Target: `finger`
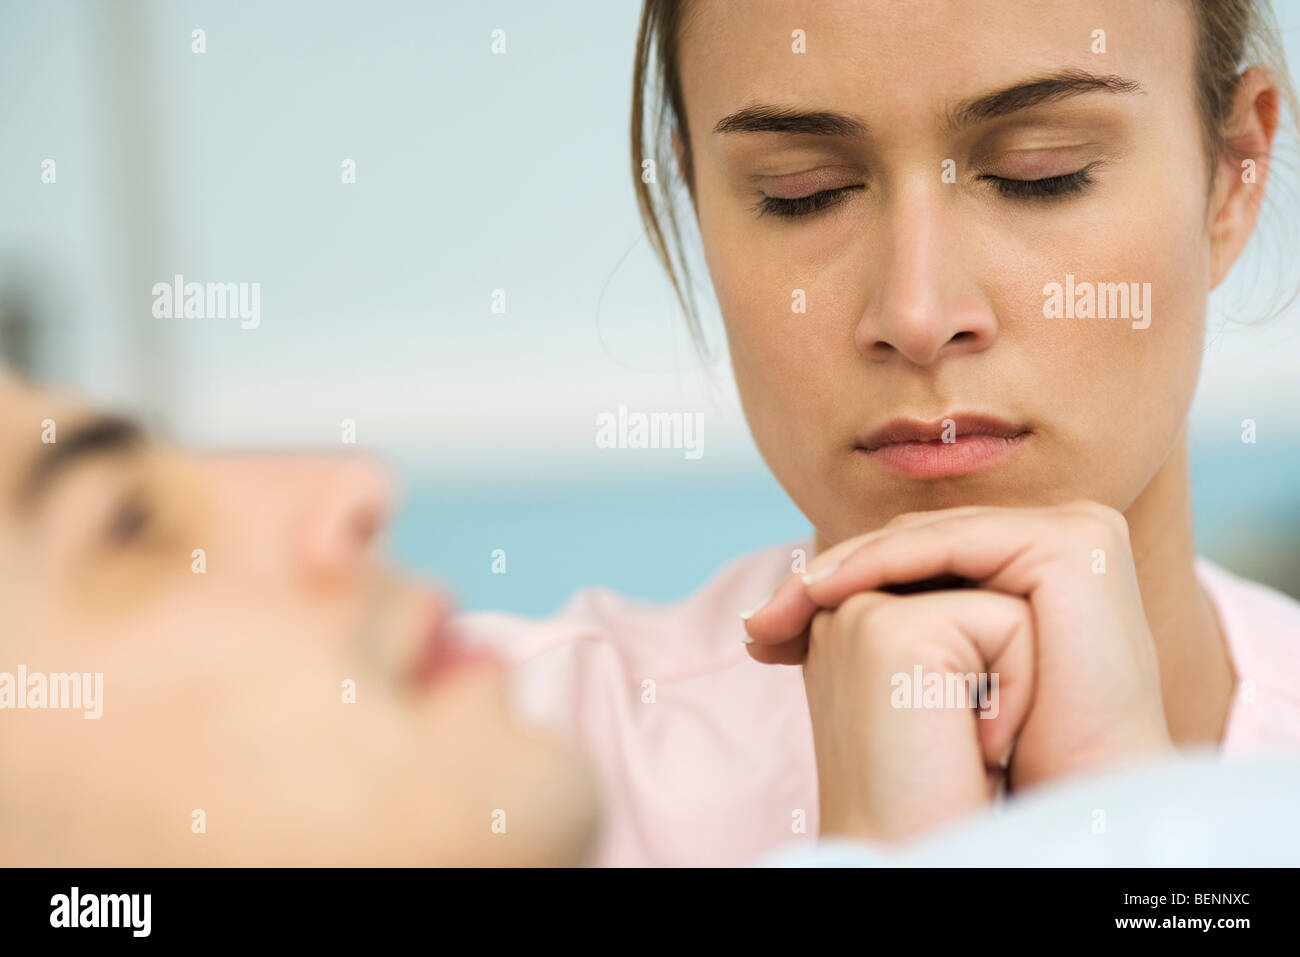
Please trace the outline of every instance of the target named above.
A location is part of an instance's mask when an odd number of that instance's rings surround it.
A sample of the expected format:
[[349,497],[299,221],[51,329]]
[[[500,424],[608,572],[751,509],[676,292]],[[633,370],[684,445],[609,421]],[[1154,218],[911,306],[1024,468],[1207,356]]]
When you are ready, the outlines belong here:
[[863,545],[900,528],[921,526],[941,520],[963,517],[981,512],[995,510],[994,506],[960,506],[946,509],[901,513],[893,517],[879,528],[844,540],[820,552],[809,563],[803,577],[818,577],[819,572],[837,565]]
[[[1035,690],[1035,633],[1032,609],[1027,601],[990,590],[939,592],[894,599],[912,607],[918,624],[906,627],[918,644],[927,630],[947,635],[958,642],[947,659],[957,671],[941,675],[945,696],[957,691],[974,705],[976,731],[986,767],[1001,767],[1032,707]],[[926,667],[919,654],[914,667]]]
[[[907,513],[897,516],[882,528],[845,540],[812,558],[804,575],[793,575],[783,583],[766,602],[742,616],[746,633],[756,643],[763,645],[777,644],[794,639],[806,630],[813,615],[821,606],[808,598],[805,581],[836,567],[864,545],[902,527],[913,527],[931,523],[950,517],[966,515],[989,507],[983,506],[965,506],[957,508],[927,512]],[[954,577],[952,581],[935,583],[935,587],[954,587],[959,584]],[[885,589],[901,593],[903,589]]]
[[996,800],[999,794],[1005,793],[1007,775],[1005,769],[998,767],[986,767],[986,775],[988,799],[991,803]]
[[1046,562],[1062,560],[1086,572],[1094,548],[1108,548],[1116,544],[1099,520],[1089,524],[1094,531],[1081,536],[1066,530],[1062,525],[1063,511],[1012,508],[984,510],[980,513],[895,529],[890,533],[865,543],[822,577],[806,585],[806,595],[822,607],[834,607],[855,592],[947,574],[961,576],[985,588],[1028,597],[1042,582]]
[[804,584],[799,576],[795,575],[785,580],[766,601],[755,609],[742,615],[743,625],[747,636],[754,644],[749,645],[751,655],[755,655],[756,646],[779,645],[792,640],[805,632],[814,614],[820,609],[806,594]]
[[806,658],[808,646],[808,637],[806,631],[795,638],[790,640],[773,644],[750,643],[745,646],[753,659],[764,664],[780,664],[793,665],[802,664]]

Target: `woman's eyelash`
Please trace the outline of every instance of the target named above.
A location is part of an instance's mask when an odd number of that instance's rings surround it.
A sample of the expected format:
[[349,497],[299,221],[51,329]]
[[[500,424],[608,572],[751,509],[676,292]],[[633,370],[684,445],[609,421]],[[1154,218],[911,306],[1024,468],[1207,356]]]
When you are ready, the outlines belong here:
[[1021,180],[985,175],[980,178],[991,181],[1003,196],[1022,199],[1048,198],[1080,193],[1094,182],[1092,175],[1093,164],[1070,173],[1053,177],[1031,180]]
[[804,197],[784,198],[766,196],[756,205],[759,215],[772,214],[780,217],[791,218],[805,216],[822,209],[835,205],[844,199],[849,192],[864,188],[861,184],[822,191]]
[[[1078,194],[1094,183],[1092,171],[1096,164],[1091,164],[1076,171],[1058,176],[1031,180],[1023,180],[984,175],[979,178],[990,181],[1004,197],[1019,199],[1039,199]],[[863,188],[860,184],[841,188],[821,191],[804,197],[784,198],[766,196],[755,206],[760,216],[770,214],[785,218],[806,216],[841,202],[849,192]]]

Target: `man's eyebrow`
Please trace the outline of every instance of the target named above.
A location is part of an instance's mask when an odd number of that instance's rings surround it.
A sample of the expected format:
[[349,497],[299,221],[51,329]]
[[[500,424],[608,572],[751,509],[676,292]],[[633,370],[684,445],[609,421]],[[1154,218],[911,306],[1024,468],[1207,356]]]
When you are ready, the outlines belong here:
[[58,436],[56,441],[45,446],[30,466],[19,487],[19,499],[23,505],[32,505],[52,485],[54,480],[71,466],[89,457],[128,450],[144,442],[145,436],[143,428],[132,420],[116,416],[98,416],[70,428],[66,434]]
[[[1087,93],[1102,91],[1118,94],[1137,94],[1146,92],[1136,81],[1117,75],[1099,75],[1080,70],[1064,70],[1031,78],[1002,89],[965,100],[949,111],[947,121],[949,129],[959,129],[1035,106]],[[713,133],[767,133],[851,137],[865,137],[869,132],[869,125],[860,118],[841,112],[826,110],[805,110],[768,104],[758,104],[741,109],[726,116],[715,124]]]
[[1070,69],[1033,77],[1002,89],[963,101],[950,110],[947,118],[949,129],[959,129],[1032,107],[1092,92],[1108,92],[1116,94],[1145,94],[1144,88],[1136,81],[1117,75],[1098,75],[1075,69]]

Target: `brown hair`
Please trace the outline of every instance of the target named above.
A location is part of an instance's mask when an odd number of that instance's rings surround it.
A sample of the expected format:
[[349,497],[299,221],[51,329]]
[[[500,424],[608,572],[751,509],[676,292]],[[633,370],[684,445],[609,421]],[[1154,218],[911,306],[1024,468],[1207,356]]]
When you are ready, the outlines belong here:
[[[683,183],[694,198],[692,151],[681,86],[678,57],[680,39],[696,5],[689,0],[644,0],[636,46],[631,123],[631,159],[638,207],[650,244],[668,275],[698,351],[703,355],[703,334],[676,212],[675,186]],[[1300,115],[1276,20],[1269,0],[1192,0],[1196,19],[1196,91],[1207,155],[1215,159],[1232,150],[1224,135],[1240,73],[1247,66],[1255,63],[1269,70],[1293,119]],[[679,136],[682,152],[680,168],[672,154],[671,134]],[[654,182],[647,183],[643,171],[646,160],[653,160]],[[647,104],[647,88],[653,64],[655,87]],[[1218,163],[1210,162],[1211,178]]]

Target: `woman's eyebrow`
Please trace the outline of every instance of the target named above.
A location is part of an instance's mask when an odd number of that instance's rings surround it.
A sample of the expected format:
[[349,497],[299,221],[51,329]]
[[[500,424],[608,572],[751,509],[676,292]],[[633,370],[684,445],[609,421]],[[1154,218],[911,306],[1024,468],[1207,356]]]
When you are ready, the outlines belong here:
[[[947,128],[952,131],[1043,104],[1089,93],[1138,94],[1146,92],[1136,81],[1117,75],[1100,75],[1072,69],[1034,76],[1003,88],[964,100],[947,112]],[[870,127],[864,120],[850,114],[827,110],[806,110],[769,104],[757,104],[736,111],[719,120],[713,129],[713,133],[774,133],[839,137],[866,137]]]
[[1145,93],[1145,89],[1136,81],[1117,75],[1099,75],[1076,69],[1070,69],[1031,77],[1004,88],[962,101],[950,110],[947,117],[948,129],[953,131],[1036,106],[1094,92],[1105,92],[1128,95]]
[[146,437],[141,426],[131,420],[115,416],[98,416],[71,428],[65,435],[44,447],[43,451],[33,460],[19,486],[19,504],[30,508],[51,488],[55,480],[72,466],[90,457],[128,450],[141,445]]
[[868,131],[866,123],[849,115],[832,111],[802,111],[795,108],[760,104],[741,109],[723,118],[714,126],[713,133],[777,133],[832,136],[865,136]]

